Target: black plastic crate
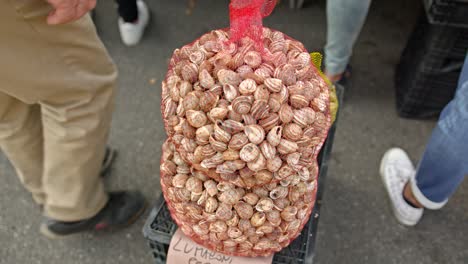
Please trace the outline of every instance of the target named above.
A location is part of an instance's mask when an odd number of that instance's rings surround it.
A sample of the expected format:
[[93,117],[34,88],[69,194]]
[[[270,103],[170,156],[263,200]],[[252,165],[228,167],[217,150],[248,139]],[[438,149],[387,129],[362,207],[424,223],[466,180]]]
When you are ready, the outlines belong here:
[[397,110],[400,116],[408,118],[417,118],[421,119],[437,117],[448,102],[453,98],[457,85],[458,79],[468,48],[468,29],[436,25],[429,24],[425,16],[421,16],[405,48],[402,53],[400,62],[396,69],[395,82],[396,86]]
[[462,27],[468,28],[468,0],[424,0],[424,4],[427,16],[429,23],[449,26]]
[[[276,253],[273,259],[273,264],[312,264],[315,254],[314,250],[319,218],[324,186],[328,169],[328,162],[333,143],[337,121],[335,122],[331,129],[318,157],[319,168],[318,187],[316,201],[315,205],[308,223],[306,224],[301,233],[289,246],[280,252]],[[156,264],[166,263],[167,253],[171,239],[177,228],[171,217],[163,196],[161,195],[152,210],[143,228],[143,233],[148,242],[155,260]],[[337,87],[337,95],[341,105],[344,92],[343,87]]]

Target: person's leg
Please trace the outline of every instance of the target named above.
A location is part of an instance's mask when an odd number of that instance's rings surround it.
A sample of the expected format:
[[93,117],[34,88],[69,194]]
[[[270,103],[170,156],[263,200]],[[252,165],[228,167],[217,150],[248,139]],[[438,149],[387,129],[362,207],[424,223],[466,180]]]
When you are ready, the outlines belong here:
[[138,15],[137,0],[116,0],[118,7],[118,11],[119,17],[120,17],[124,20],[122,21],[129,23],[133,23],[138,20]]
[[[72,23],[56,26],[46,25],[46,17],[51,7],[45,2],[33,0],[25,1],[8,1],[0,3],[0,35],[9,37],[0,43],[0,88],[5,93],[9,94],[22,101],[31,104],[40,104],[43,124],[43,159],[42,188],[46,195],[44,213],[51,218],[63,221],[76,221],[89,218],[97,214],[107,203],[108,197],[104,189],[102,180],[99,176],[109,129],[112,109],[114,87],[117,75],[114,65],[97,35],[89,15]],[[29,148],[19,148],[10,150],[11,153],[29,153]],[[41,119],[36,116],[37,123]]]
[[[38,204],[44,204],[45,200],[45,195],[42,186],[43,160],[43,140],[41,118],[41,112],[38,105],[30,106],[4,93],[0,92],[0,147],[14,166],[21,181],[26,188],[31,192],[34,199]],[[0,84],[0,91],[3,89]]]
[[118,7],[119,20],[118,21],[120,34],[122,40],[125,45],[132,46],[138,44],[142,37],[145,29],[149,21],[150,14],[148,8],[143,0],[116,0]]
[[352,52],[354,44],[360,32],[366,18],[370,6],[371,0],[327,0],[327,42],[325,48],[325,72],[332,82],[338,81],[344,72],[349,62]]
[[410,159],[403,150],[396,148],[388,150],[381,160],[380,172],[385,187],[389,196],[395,216],[399,222],[405,225],[416,225],[423,215],[423,208],[432,209],[440,209],[454,192],[468,172],[468,164],[466,158],[468,154],[468,148],[466,144],[468,140],[468,56],[461,74],[458,88],[455,97],[444,109],[428,143],[418,169],[414,168]]
[[424,207],[430,209],[439,209],[444,205],[468,173],[468,145],[466,144],[468,141],[468,55],[467,57],[460,78],[459,85],[455,97],[444,109],[428,143],[415,177],[411,179],[411,190],[414,197]]

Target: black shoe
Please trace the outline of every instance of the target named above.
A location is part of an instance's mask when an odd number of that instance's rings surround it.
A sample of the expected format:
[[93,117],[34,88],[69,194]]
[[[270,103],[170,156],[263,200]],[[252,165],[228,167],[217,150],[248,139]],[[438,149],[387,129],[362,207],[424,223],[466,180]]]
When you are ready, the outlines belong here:
[[85,220],[73,222],[64,222],[51,219],[46,219],[41,225],[40,231],[44,235],[50,238],[57,238],[82,232],[90,231],[113,230],[123,228],[130,225],[137,220],[146,209],[146,200],[140,192],[111,192],[109,195],[109,200],[105,207],[96,215],[93,217]]

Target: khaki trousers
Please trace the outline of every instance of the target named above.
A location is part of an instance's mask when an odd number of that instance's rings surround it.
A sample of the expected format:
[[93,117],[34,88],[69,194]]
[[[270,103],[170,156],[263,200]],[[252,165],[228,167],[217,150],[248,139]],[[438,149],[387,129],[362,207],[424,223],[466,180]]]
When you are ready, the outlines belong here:
[[46,17],[52,8],[43,0],[0,0],[0,147],[13,164],[22,183],[32,194],[35,201],[44,206],[44,211],[47,216],[62,221],[76,221],[92,217],[104,207],[108,198],[99,175],[110,125],[116,77],[116,69],[105,48],[98,37],[90,17],[86,16],[75,22],[57,26],[46,25]]

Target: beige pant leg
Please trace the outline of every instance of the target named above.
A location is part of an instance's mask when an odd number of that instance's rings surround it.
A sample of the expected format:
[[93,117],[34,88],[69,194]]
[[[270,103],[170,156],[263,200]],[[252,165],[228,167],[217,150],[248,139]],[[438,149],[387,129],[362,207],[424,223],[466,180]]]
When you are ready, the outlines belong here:
[[20,179],[23,184],[32,194],[35,201],[40,204],[44,204],[45,200],[45,196],[42,186],[43,156],[43,141],[40,109],[38,105],[32,106],[24,103],[6,94],[0,92],[0,147],[5,153],[15,168]]
[[116,72],[114,65],[97,35],[89,15],[75,22],[57,26],[46,25],[46,17],[51,8],[44,0],[9,0],[0,2],[0,36],[6,36],[0,43],[0,90],[26,103],[39,104],[42,109],[44,148],[44,165],[42,177],[43,188],[46,195],[45,212],[48,217],[64,221],[76,221],[91,217],[103,208],[108,198],[104,189],[102,180],[99,175],[111,120]]

